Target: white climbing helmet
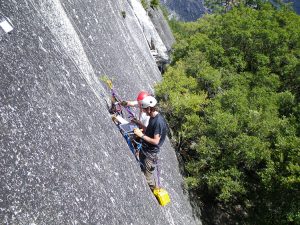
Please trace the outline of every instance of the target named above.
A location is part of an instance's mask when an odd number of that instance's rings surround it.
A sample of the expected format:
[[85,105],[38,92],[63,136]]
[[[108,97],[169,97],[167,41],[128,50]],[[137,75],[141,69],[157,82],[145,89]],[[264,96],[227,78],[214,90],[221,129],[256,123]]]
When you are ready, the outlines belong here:
[[153,107],[157,104],[157,100],[152,96],[148,96],[144,98],[141,102],[141,107],[144,108]]

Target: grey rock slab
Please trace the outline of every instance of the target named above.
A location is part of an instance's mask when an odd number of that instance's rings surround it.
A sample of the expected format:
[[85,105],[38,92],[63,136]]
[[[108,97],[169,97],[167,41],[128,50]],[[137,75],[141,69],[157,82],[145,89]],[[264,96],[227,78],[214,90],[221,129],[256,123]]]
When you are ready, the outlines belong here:
[[[123,99],[133,99],[141,88],[152,90],[154,83],[161,80],[161,76],[145,40],[136,38],[141,34],[128,4],[123,1],[83,1],[33,0],[15,1],[1,1],[0,15],[6,18],[13,29],[7,33],[1,26],[0,53],[0,168],[1,173],[0,190],[0,224],[163,224],[197,224],[198,220],[193,218],[192,211],[187,198],[181,187],[182,181],[174,151],[168,140],[162,151],[162,183],[170,192],[172,203],[164,207],[160,206],[149,189],[137,163],[128,148],[124,139],[112,122],[106,107],[106,100],[110,97],[109,89],[98,79],[102,74],[114,78],[115,88]],[[124,8],[131,19],[127,21],[120,13]]]

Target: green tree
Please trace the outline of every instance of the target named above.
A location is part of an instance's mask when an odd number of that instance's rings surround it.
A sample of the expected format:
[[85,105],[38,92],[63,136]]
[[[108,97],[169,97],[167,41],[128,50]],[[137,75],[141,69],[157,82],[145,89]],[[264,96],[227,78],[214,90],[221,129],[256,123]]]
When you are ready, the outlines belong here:
[[160,3],[159,0],[151,0],[150,2],[150,6],[153,8],[158,8]]
[[255,224],[300,224],[300,122],[300,80],[299,76],[300,60],[300,17],[285,7],[276,11],[270,4],[260,4],[257,8],[240,6],[222,14],[207,15],[195,22],[185,23],[172,21],[171,25],[177,39],[172,57],[172,63],[164,75],[162,83],[157,86],[156,92],[170,125],[172,136],[184,162],[187,184],[193,195],[199,196],[204,203],[203,214],[208,203],[212,203],[217,212],[227,213],[230,219],[226,223]]

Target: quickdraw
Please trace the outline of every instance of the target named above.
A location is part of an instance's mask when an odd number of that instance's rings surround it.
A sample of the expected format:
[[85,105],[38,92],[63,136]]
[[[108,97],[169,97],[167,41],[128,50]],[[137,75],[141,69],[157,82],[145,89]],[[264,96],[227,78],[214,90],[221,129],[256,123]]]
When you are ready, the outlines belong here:
[[[114,92],[112,80],[110,79],[106,76],[103,76],[99,79],[102,81],[108,86],[111,91],[112,98],[111,99],[112,102],[110,112],[112,114],[117,113],[115,114],[122,116],[124,119],[121,102],[122,102],[121,98],[119,98],[115,91]],[[127,106],[125,107],[123,106],[126,111],[127,111],[128,117],[130,119],[131,119],[135,117],[134,113],[129,109],[131,108]]]

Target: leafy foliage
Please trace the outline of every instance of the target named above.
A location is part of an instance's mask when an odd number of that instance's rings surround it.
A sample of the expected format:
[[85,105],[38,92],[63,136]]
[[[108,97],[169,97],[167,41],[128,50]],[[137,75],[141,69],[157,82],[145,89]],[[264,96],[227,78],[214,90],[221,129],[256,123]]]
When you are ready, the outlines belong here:
[[149,0],[141,0],[141,3],[144,9],[147,10],[148,10],[149,7],[152,7],[154,10],[154,8],[158,8],[160,5],[160,1],[158,0],[150,0],[150,3]]
[[[207,15],[196,22],[185,23],[172,21],[171,25],[177,40],[172,57],[172,63],[165,74],[162,83],[157,86],[156,92],[170,125],[176,145],[184,160],[187,177],[187,183],[190,191],[204,199],[213,199],[215,206],[228,213],[232,219],[239,223],[254,224],[300,224],[300,110],[300,18],[288,9],[275,10],[271,5],[261,4],[256,9],[242,6],[234,8],[227,13]],[[244,213],[237,213],[237,205]]]
[[159,0],[151,0],[150,2],[150,6],[153,8],[158,8],[159,6],[159,2],[160,4]]
[[141,0],[141,3],[144,9],[147,10],[149,6],[148,3],[149,5],[148,0]]

